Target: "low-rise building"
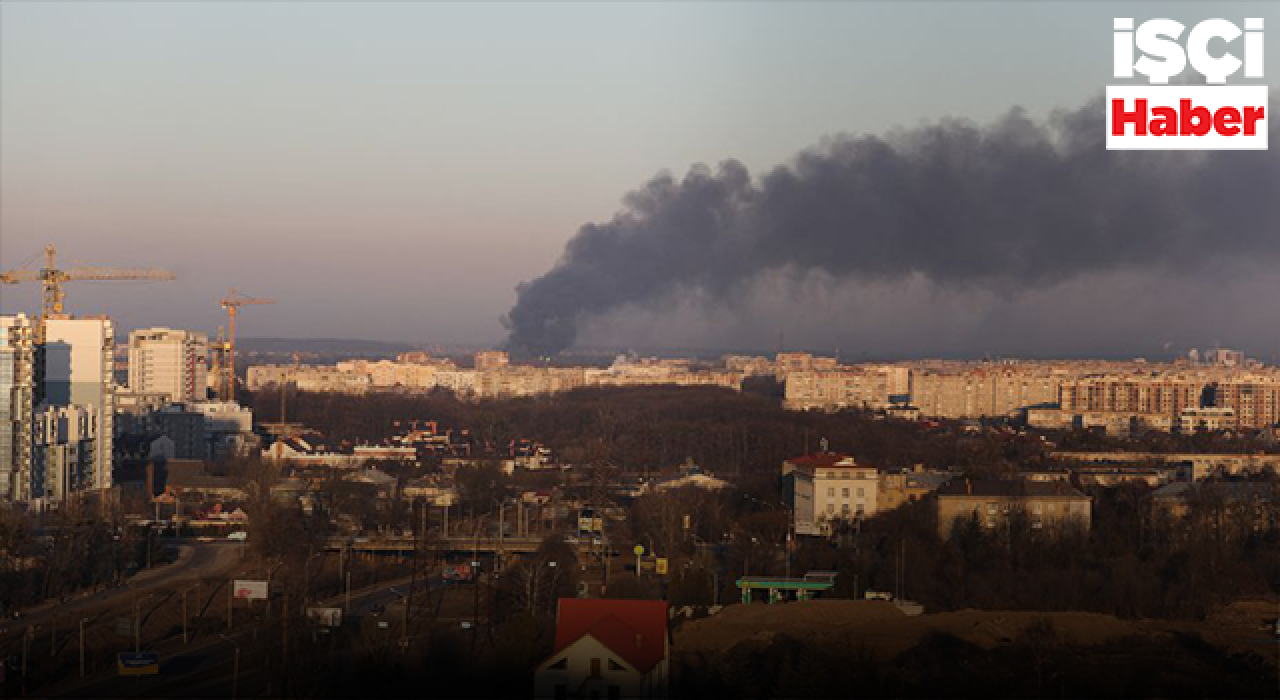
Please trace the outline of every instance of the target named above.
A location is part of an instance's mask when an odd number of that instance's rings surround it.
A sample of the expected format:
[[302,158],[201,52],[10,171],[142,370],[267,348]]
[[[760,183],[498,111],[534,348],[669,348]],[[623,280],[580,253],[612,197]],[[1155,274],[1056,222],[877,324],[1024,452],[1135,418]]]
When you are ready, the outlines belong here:
[[918,465],[910,469],[882,470],[879,474],[879,488],[877,498],[877,511],[885,511],[896,508],[906,503],[919,500],[946,484],[953,476],[952,472],[929,470]]
[[1071,526],[1090,527],[1092,499],[1063,480],[1036,481],[1023,479],[976,480],[970,479],[956,479],[939,489],[936,502],[939,533],[945,538],[949,537],[957,521],[972,518],[985,528],[994,529],[1008,525],[1015,516],[1024,515],[1032,529],[1049,529]]
[[609,599],[583,599],[561,598],[558,605],[554,651],[535,671],[535,698],[662,698],[668,696],[670,640],[668,629],[668,604],[664,601]]

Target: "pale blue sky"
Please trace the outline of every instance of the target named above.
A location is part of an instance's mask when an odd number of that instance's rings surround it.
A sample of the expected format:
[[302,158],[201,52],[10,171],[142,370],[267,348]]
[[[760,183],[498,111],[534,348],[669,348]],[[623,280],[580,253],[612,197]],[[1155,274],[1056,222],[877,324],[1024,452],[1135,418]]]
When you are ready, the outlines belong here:
[[[230,287],[281,301],[246,316],[245,334],[488,343],[504,337],[497,318],[514,302],[514,285],[544,273],[581,223],[610,217],[624,194],[664,168],[682,174],[692,163],[737,158],[758,174],[833,133],[881,131],[950,115],[984,120],[1019,104],[1038,114],[1083,103],[1110,80],[1111,17],[1267,17],[1268,34],[1280,31],[1276,4],[1067,3],[562,4],[332,3],[1,3],[0,8],[0,268],[21,264],[53,240],[69,261],[170,267],[183,278],[168,284],[78,284],[69,289],[69,310],[112,314],[125,327],[162,324],[213,330],[223,318],[215,300]],[[0,310],[35,310],[36,294],[7,286]],[[1280,75],[1280,48],[1269,40],[1267,76]]]

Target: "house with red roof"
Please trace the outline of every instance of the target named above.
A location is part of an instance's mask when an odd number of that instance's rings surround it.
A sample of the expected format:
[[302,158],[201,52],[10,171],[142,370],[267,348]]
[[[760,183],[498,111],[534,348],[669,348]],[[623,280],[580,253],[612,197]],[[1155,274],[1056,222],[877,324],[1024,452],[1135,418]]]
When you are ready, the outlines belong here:
[[647,698],[666,697],[668,690],[670,639],[668,627],[668,605],[665,601],[561,598],[558,603],[554,652],[536,669],[535,696],[541,698]]

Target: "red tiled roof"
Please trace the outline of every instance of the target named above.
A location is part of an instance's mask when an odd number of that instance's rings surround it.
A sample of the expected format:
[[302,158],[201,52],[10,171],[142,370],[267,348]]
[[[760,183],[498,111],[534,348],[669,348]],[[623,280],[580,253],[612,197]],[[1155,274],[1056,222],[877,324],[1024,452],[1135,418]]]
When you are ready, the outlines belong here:
[[642,673],[647,673],[665,658],[668,614],[668,604],[664,601],[563,598],[559,600],[554,652],[558,653],[588,634],[603,644]]

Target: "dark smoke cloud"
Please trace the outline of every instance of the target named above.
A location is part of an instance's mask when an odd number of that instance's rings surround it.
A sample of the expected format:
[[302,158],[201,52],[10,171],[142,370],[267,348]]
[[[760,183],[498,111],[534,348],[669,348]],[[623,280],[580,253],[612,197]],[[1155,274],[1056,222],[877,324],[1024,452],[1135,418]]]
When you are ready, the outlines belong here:
[[1039,123],[1017,108],[986,127],[957,119],[880,136],[841,136],[800,154],[793,162],[754,179],[738,161],[725,161],[716,170],[695,165],[682,180],[662,174],[625,198],[624,207],[610,222],[583,225],[551,272],[518,288],[518,300],[505,319],[511,350],[543,356],[572,346],[583,323],[625,309],[660,310],[678,299],[697,298],[732,309],[732,300],[763,276],[780,272],[819,274],[836,282],[880,282],[911,277],[957,292],[983,291],[1011,299],[1090,275],[1172,269],[1192,282],[1210,261],[1225,259],[1269,260],[1280,254],[1276,228],[1280,191],[1280,162],[1269,152],[1106,152],[1103,104],[1099,99],[1076,111],[1062,111]]

